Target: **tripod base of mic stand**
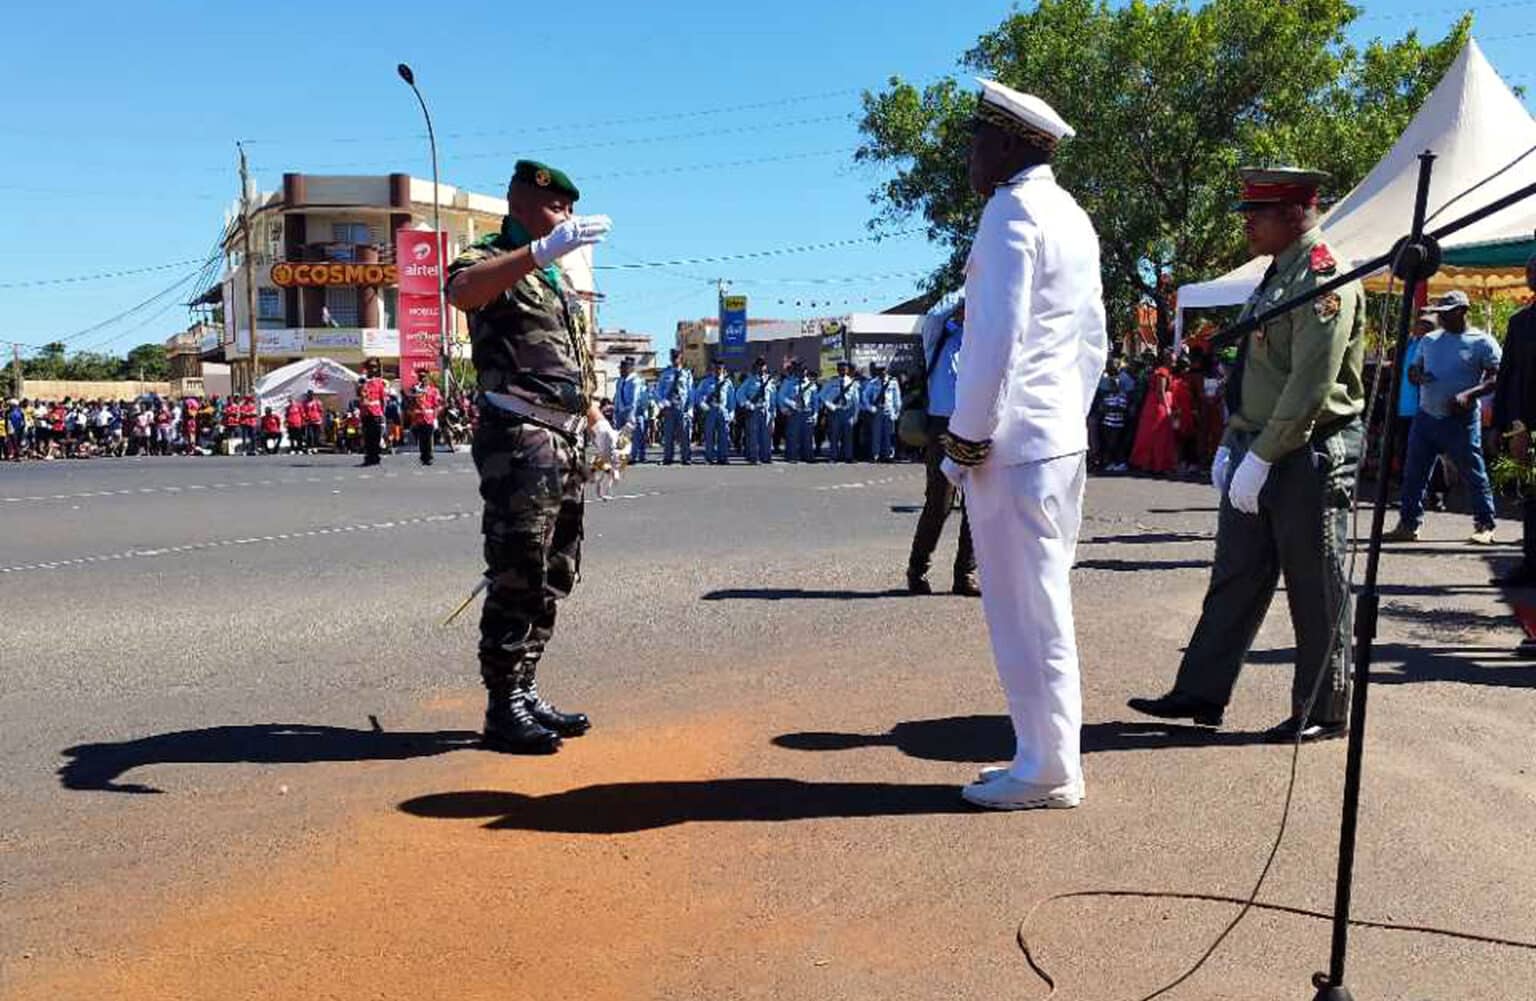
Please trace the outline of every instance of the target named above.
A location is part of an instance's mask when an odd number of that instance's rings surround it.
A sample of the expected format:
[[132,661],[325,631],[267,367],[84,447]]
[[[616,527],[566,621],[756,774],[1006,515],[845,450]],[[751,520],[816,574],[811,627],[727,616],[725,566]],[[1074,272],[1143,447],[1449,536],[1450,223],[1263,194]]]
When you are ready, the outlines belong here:
[[1327,974],[1319,972],[1313,976],[1313,984],[1319,989],[1312,1001],[1353,1001],[1352,996],[1346,987],[1340,986],[1334,986],[1329,983]]

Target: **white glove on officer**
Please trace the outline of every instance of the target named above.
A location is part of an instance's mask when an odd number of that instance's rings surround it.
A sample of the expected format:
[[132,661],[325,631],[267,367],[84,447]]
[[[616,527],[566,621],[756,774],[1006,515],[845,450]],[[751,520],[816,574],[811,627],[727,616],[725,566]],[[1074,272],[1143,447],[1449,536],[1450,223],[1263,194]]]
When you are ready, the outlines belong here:
[[941,461],[941,472],[950,483],[957,489],[963,489],[965,480],[970,471],[967,467],[963,467],[946,457]]
[[598,458],[613,464],[618,437],[618,433],[607,419],[603,418],[592,427],[592,444]]
[[1259,495],[1267,479],[1272,464],[1259,458],[1251,450],[1244,457],[1231,478],[1227,496],[1232,507],[1239,512],[1251,515],[1257,515]]
[[604,215],[573,216],[556,226],[550,234],[533,242],[529,247],[536,264],[542,268],[577,249],[602,242],[612,228],[611,219]]
[[1231,473],[1231,456],[1230,449],[1225,446],[1220,446],[1214,456],[1210,473],[1212,486],[1219,495],[1225,494]]

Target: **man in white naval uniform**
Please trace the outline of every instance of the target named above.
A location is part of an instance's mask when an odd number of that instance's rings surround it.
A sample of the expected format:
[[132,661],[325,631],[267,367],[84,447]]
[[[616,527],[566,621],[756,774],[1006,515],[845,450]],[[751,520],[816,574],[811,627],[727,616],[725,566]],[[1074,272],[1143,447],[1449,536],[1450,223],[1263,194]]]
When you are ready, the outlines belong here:
[[1055,181],[1050,162],[1057,144],[1075,133],[1043,100],[983,79],[969,162],[971,185],[986,201],[965,272],[966,334],[959,362],[956,408],[945,440],[945,474],[964,490],[980,569],[983,609],[1016,737],[1016,753],[1009,767],[987,770],[962,792],[968,802],[994,809],[1070,808],[1082,801],[1083,783],[1080,758],[1081,688],[1069,579],[1078,536],[1086,470],[1086,418],[1107,353],[1098,239],[1088,216]]

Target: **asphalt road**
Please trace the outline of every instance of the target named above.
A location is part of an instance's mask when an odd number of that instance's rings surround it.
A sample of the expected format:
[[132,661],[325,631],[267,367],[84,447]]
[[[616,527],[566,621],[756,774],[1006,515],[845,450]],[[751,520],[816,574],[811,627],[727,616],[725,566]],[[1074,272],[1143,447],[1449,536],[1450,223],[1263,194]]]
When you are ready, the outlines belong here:
[[[1215,521],[1208,487],[1134,479],[1091,480],[1075,588],[1085,673],[1088,802],[1076,812],[1016,815],[973,814],[956,798],[959,784],[1010,750],[978,603],[945,595],[915,600],[898,590],[922,484],[915,466],[639,468],[589,513],[584,580],[563,611],[543,677],[548,695],[594,714],[596,729],[549,760],[500,757],[471,747],[481,708],[473,655],[475,614],[439,625],[478,576],[478,500],[467,454],[422,469],[407,455],[366,471],[337,456],[100,461],[0,467],[0,998],[342,997],[836,998],[1043,997],[1012,942],[1018,918],[1046,895],[1089,887],[1245,893],[1267,852],[1285,787],[1289,752],[1254,740],[1285,712],[1291,638],[1282,600],[1276,602],[1221,735],[1155,725],[1122,708],[1125,697],[1164,690],[1199,609]],[[1470,551],[1465,516],[1431,516],[1423,543],[1389,552],[1355,910],[1362,917],[1529,939],[1536,908],[1535,828],[1536,667],[1507,656],[1521,632],[1486,575],[1516,550]],[[1147,993],[1188,965],[1232,913],[1223,904],[1078,898],[1046,906],[1030,933],[1065,997],[1113,1001]],[[1350,970],[1356,998],[1516,998],[1536,982],[1536,955],[1421,935],[1359,930]],[[1255,915],[1176,998],[1310,998],[1307,977],[1327,963],[1327,924],[1269,913]],[[1294,816],[1265,899],[1329,911],[1343,745],[1304,751]]]

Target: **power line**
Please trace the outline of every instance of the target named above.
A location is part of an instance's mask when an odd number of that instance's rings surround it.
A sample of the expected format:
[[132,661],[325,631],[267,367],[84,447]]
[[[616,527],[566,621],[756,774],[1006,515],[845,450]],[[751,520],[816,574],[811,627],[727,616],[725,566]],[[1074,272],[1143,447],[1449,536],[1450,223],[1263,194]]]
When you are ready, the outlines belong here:
[[1522,8],[1536,6],[1536,0],[1501,0],[1501,2],[1446,6],[1408,11],[1373,13],[1368,13],[1354,23],[1359,23],[1392,19],[1399,21],[1404,19],[1428,15],[1474,13],[1503,9]]
[[[865,88],[847,88],[820,93],[789,96],[772,100],[717,107],[602,120],[569,119],[562,122],[524,128],[443,133],[440,138],[457,140],[491,137],[533,135],[554,132],[569,132],[577,128],[594,129],[760,110],[859,94]],[[246,139],[246,143],[252,145],[273,145],[309,142],[358,143],[393,141],[418,141],[426,137],[422,134],[403,135],[394,134],[387,136],[361,137],[330,137],[312,140]]]
[[620,271],[654,269],[738,261],[813,252],[881,241],[893,238],[924,233],[922,229],[906,229],[856,238],[734,254],[675,259],[671,260],[597,265],[595,271]]
[[38,279],[5,283],[0,283],[0,289],[13,289],[42,286],[77,283],[111,279],[168,270],[175,268],[201,263],[203,259],[188,259],[163,264],[123,270],[60,278]]
[[[751,134],[772,129],[789,128],[840,121],[851,122],[853,117],[847,113],[777,121],[751,125],[737,125],[661,135],[601,139],[553,146],[530,145],[520,150],[503,150],[467,153],[452,153],[446,158],[450,161],[540,156],[547,154],[621,146],[646,145],[738,134]],[[374,160],[333,161],[308,165],[310,169],[326,169],[347,168],[378,163]]]
[[647,176],[735,168],[841,155],[853,152],[859,147],[843,147],[834,149],[707,163],[698,163],[584,175],[584,180],[597,180],[641,176]]

